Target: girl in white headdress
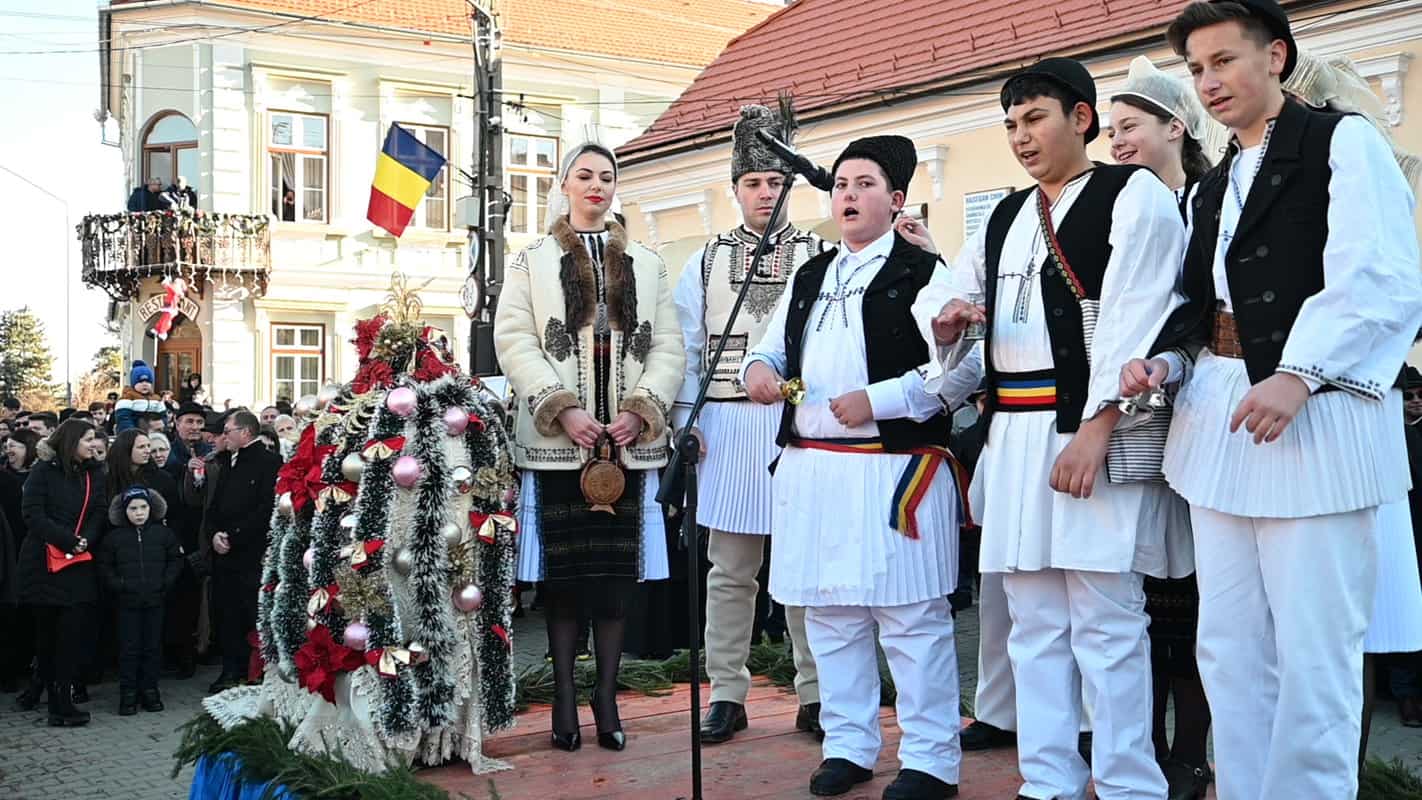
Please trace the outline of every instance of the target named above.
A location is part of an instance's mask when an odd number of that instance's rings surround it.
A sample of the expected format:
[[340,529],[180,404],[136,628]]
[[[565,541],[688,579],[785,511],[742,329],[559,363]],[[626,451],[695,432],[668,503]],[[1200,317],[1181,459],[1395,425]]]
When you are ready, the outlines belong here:
[[519,252],[508,267],[495,319],[495,350],[515,395],[515,463],[522,471],[517,579],[541,582],[555,681],[552,746],[571,751],[580,746],[573,663],[581,634],[580,617],[593,620],[597,666],[593,708],[600,746],[619,751],[626,745],[616,705],[617,672],[625,631],[625,618],[639,580],[666,579],[668,567],[663,517],[655,502],[658,469],[666,465],[669,453],[667,414],[684,376],[684,348],[668,275],[658,255],[629,238],[609,211],[618,184],[615,154],[598,144],[575,147],[563,161],[549,233]]
[[[1152,736],[1156,754],[1169,785],[1168,800],[1193,800],[1204,797],[1212,776],[1205,752],[1212,717],[1195,659],[1195,643],[1200,599],[1194,574],[1193,553],[1187,503],[1163,484],[1150,487],[1167,509],[1167,578],[1145,577],[1146,610],[1149,615],[1154,698]],[[1109,134],[1114,161],[1150,167],[1175,194],[1185,222],[1185,201],[1196,181],[1213,166],[1208,155],[1225,136],[1223,127],[1208,116],[1190,85],[1159,70],[1144,56],[1131,62],[1126,86],[1112,96]],[[1165,716],[1168,701],[1173,696],[1175,713],[1174,742],[1168,740]],[[1179,269],[1172,263],[1161,268]]]

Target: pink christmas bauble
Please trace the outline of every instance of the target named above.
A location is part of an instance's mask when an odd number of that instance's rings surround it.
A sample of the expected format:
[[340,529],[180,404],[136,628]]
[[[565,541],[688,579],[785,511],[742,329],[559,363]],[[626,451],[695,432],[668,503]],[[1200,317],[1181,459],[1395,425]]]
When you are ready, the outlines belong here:
[[465,431],[469,423],[469,414],[464,409],[457,406],[452,406],[445,411],[443,415],[443,421],[449,435],[454,436],[462,435]]
[[418,461],[413,456],[405,455],[399,457],[393,466],[392,471],[394,482],[402,488],[411,488],[415,486],[421,476],[422,468]]
[[483,599],[481,590],[475,585],[471,583],[458,588],[453,595],[452,602],[457,609],[464,613],[469,613],[481,607]]
[[413,389],[406,387],[398,387],[391,390],[386,397],[386,406],[393,413],[402,417],[408,416],[415,411],[417,404],[417,396]]
[[308,571],[313,568],[316,552],[313,546],[306,549],[303,555],[303,564]]
[[352,622],[346,626],[343,636],[344,645],[349,648],[357,650],[364,650],[368,644],[370,631],[367,625],[362,622]]

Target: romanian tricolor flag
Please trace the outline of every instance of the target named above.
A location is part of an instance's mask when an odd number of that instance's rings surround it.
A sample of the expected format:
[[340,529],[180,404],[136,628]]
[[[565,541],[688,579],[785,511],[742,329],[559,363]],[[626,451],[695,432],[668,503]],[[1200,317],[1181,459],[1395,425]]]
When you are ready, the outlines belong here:
[[368,207],[367,219],[397,237],[401,235],[412,217],[414,210],[446,162],[445,157],[418,140],[413,134],[396,124],[392,124],[378,159]]

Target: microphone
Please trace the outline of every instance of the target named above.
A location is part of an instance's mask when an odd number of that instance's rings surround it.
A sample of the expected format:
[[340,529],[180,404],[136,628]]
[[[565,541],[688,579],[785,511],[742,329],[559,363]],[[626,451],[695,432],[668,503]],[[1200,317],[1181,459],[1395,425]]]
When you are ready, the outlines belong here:
[[766,129],[757,129],[756,136],[797,173],[804,177],[811,185],[823,191],[832,191],[834,177],[823,168],[814,164],[791,147],[777,138]]

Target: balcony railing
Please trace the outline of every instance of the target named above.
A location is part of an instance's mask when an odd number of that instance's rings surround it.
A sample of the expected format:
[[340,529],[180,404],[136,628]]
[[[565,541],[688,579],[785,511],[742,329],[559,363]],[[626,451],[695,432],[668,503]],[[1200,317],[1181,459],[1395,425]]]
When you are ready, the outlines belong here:
[[247,286],[259,295],[264,293],[271,266],[269,217],[262,215],[218,214],[184,209],[172,211],[129,212],[86,216],[77,228],[82,245],[83,259],[82,279],[89,285],[101,288],[117,299],[134,298],[141,280],[148,277],[182,276],[196,286],[207,280]]

